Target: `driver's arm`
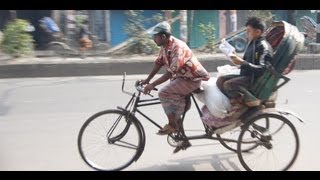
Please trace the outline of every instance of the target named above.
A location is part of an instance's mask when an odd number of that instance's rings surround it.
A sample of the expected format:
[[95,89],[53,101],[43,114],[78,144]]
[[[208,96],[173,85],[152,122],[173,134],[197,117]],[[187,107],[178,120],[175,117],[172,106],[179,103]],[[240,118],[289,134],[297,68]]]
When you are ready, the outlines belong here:
[[156,63],[155,62],[153,68],[151,72],[145,81],[145,82],[147,85],[150,81],[155,75],[155,73],[156,75],[161,68],[163,66]]
[[164,74],[159,78],[153,82],[151,84],[155,87],[160,84],[161,84],[166,81],[172,77],[172,74],[168,71],[167,70],[165,74]]
[[161,84],[166,81],[172,77],[172,74],[168,71],[167,70],[165,74],[164,74],[159,78],[150,84],[149,84],[144,87],[144,94],[149,94],[151,90],[153,90],[157,85]]

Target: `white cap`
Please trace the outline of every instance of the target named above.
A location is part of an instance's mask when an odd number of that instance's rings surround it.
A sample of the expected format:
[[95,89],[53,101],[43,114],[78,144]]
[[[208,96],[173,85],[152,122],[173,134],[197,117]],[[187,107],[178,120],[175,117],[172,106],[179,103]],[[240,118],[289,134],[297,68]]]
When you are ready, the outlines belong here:
[[169,23],[165,21],[158,23],[154,28],[149,34],[152,35],[162,32],[166,32],[171,33],[171,27]]

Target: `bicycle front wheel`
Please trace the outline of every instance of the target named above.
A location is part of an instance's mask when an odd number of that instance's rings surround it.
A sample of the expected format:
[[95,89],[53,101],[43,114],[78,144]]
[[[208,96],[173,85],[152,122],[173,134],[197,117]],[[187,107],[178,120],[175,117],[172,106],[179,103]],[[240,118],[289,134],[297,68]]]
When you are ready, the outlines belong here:
[[82,158],[87,165],[97,170],[106,171],[114,171],[123,169],[128,166],[140,156],[144,148],[144,133],[139,122],[125,112],[118,110],[107,110],[95,114],[86,121],[81,128],[78,137],[78,149]]
[[[263,114],[256,117],[247,123],[243,128],[239,136],[237,148],[237,153],[240,161],[243,166],[246,170],[256,170],[260,171],[264,170],[269,171],[273,170],[277,171],[288,170],[292,166],[296,159],[298,154],[299,148],[299,141],[298,134],[293,124],[289,120],[284,117],[280,115],[274,114]],[[248,152],[243,152],[243,149],[247,149],[247,146],[258,145],[258,146]],[[269,126],[265,126],[267,121]]]

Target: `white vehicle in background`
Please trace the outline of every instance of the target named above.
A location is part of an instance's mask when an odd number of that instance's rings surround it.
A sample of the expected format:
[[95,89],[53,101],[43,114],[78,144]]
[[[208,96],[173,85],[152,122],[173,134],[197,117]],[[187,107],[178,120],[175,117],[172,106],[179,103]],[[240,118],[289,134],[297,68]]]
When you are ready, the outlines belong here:
[[312,18],[307,16],[304,16],[300,18],[300,22],[302,29],[306,34],[306,37],[309,41],[314,42],[316,41],[316,37],[317,33],[320,33],[320,25],[315,22]]

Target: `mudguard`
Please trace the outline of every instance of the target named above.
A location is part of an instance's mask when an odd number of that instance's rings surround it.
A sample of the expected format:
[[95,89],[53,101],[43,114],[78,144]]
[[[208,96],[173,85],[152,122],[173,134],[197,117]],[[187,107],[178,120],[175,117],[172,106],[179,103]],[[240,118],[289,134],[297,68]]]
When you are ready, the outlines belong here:
[[283,117],[288,118],[289,116],[293,116],[294,117],[302,123],[304,123],[303,119],[300,116],[293,112],[289,110],[282,109],[276,108],[263,108],[265,109],[261,109],[256,111],[246,118],[245,119],[243,122],[247,122],[254,118],[255,117],[262,114],[275,114],[283,116]]

